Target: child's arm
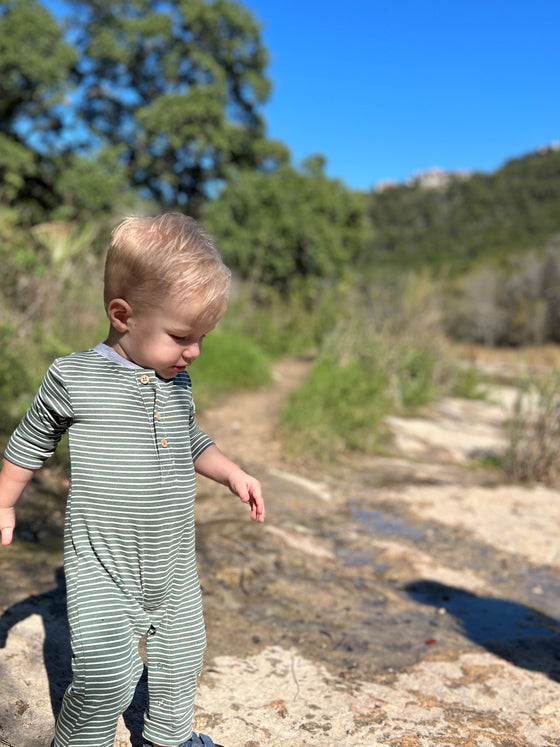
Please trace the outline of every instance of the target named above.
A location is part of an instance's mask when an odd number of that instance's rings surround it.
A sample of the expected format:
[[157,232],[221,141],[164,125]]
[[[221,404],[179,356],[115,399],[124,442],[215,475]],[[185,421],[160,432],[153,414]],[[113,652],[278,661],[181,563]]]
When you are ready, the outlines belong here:
[[226,486],[245,503],[249,503],[251,508],[251,519],[263,522],[265,518],[265,512],[260,483],[253,477],[244,471],[237,465],[226,457],[215,445],[211,445],[201,453],[194,463],[196,472]]
[[12,541],[13,530],[15,526],[15,505],[34,474],[35,470],[20,467],[5,459],[0,474],[0,523],[1,545],[9,545]]

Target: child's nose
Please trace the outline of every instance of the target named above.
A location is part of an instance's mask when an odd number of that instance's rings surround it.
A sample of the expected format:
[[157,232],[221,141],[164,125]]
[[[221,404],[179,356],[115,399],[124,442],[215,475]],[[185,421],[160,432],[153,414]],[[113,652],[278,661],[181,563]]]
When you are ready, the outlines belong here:
[[183,360],[191,362],[195,360],[200,356],[201,350],[201,343],[199,342],[189,344],[183,351],[182,354]]

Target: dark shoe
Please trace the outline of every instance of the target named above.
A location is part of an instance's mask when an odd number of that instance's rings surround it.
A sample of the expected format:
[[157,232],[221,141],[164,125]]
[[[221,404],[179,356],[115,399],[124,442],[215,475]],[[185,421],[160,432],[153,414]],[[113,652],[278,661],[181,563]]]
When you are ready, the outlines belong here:
[[186,742],[178,746],[181,747],[222,747],[222,745],[218,745],[213,742],[211,738],[206,735],[201,734],[197,735],[193,732],[191,739]]
[[[193,732],[192,737],[188,740],[180,744],[179,747],[224,747],[221,745],[215,744],[208,736],[201,734],[197,735]],[[144,743],[143,747],[154,747],[149,743]]]

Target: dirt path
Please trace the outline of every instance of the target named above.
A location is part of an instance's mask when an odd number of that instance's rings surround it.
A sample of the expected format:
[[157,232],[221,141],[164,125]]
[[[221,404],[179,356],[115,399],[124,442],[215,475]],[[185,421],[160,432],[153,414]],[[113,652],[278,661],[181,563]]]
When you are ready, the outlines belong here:
[[[532,489],[499,484],[494,473],[479,468],[478,456],[503,450],[502,423],[512,399],[511,389],[496,390],[494,404],[445,400],[417,420],[390,420],[395,437],[395,456],[351,459],[322,468],[288,462],[277,437],[277,410],[308,369],[306,362],[292,361],[279,364],[272,388],[234,397],[199,419],[225,451],[261,478],[267,499],[267,521],[263,527],[249,522],[244,508],[220,487],[201,480],[197,510],[199,561],[209,637],[207,664],[200,682],[195,727],[227,747],[310,747],[334,744],[404,747],[543,747],[560,744],[560,557],[557,537],[560,518],[560,493],[538,486]],[[52,733],[53,715],[69,674],[63,592],[51,582],[59,560],[56,552],[31,553],[29,544],[0,565],[10,591],[4,597],[4,647],[0,651],[0,743],[18,747],[48,747]],[[119,728],[117,746],[137,745],[144,691],[141,684],[135,701]],[[57,491],[42,485],[44,501]]]
[[283,464],[286,460],[277,434],[279,411],[291,391],[295,390],[312,366],[308,361],[299,359],[290,360],[276,363],[273,373],[273,385],[265,390],[242,393],[224,401],[219,406],[204,413],[198,418],[203,428],[215,438],[221,448],[235,460],[260,471]]

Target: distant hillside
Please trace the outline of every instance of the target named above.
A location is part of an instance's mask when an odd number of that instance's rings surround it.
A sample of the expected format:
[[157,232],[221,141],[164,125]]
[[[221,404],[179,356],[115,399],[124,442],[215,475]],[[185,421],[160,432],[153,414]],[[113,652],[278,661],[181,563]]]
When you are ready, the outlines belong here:
[[440,186],[426,187],[417,182],[404,186],[391,187],[372,194],[369,199],[369,212],[373,225],[373,235],[367,260],[373,266],[403,264],[416,268],[428,266],[437,271],[444,269],[459,273],[484,260],[499,262],[513,253],[544,245],[553,236],[560,233],[560,150],[552,148],[511,160],[501,169],[490,175],[476,173],[467,178],[463,175],[451,178]]

